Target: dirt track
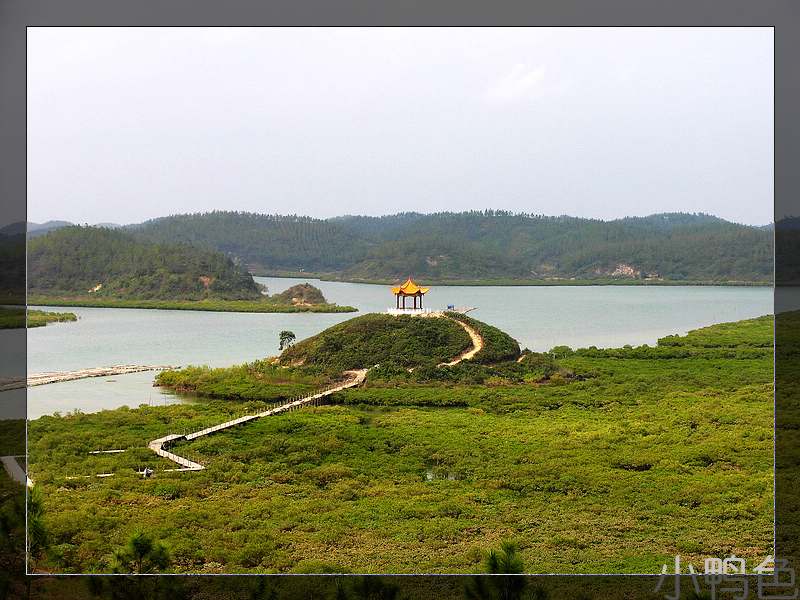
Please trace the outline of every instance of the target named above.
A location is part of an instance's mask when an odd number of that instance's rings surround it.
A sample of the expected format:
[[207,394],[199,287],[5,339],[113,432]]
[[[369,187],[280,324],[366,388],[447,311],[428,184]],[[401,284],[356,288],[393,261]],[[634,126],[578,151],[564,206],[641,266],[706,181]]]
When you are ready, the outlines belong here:
[[456,319],[450,319],[459,324],[469,335],[472,341],[473,347],[470,349],[462,353],[455,359],[453,361],[442,363],[437,366],[452,366],[457,364],[464,360],[470,360],[482,349],[484,344],[482,338],[474,328]]

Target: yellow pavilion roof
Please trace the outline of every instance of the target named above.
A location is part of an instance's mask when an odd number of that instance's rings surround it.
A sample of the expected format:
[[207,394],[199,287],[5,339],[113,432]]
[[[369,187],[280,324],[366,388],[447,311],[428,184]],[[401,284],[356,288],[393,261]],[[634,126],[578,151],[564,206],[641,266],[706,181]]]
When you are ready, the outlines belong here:
[[396,295],[402,294],[403,295],[414,295],[418,293],[424,294],[428,292],[430,288],[420,286],[409,277],[402,285],[391,288],[393,294]]

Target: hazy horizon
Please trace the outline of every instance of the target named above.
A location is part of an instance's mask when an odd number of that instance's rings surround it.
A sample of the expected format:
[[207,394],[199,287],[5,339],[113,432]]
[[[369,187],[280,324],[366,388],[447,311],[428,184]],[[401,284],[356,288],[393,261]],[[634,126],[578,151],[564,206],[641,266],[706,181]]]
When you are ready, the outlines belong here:
[[301,214],[319,218],[492,209],[608,220],[669,212],[706,213],[734,222],[761,226],[773,222],[773,34],[770,28],[28,28],[28,220],[129,224],[174,214],[222,209],[271,214]]

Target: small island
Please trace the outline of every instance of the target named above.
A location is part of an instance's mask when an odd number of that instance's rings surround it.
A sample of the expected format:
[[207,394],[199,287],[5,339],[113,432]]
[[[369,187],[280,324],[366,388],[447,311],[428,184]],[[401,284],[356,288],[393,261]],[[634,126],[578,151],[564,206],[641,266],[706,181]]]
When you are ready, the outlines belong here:
[[269,295],[264,286],[258,284],[240,262],[216,250],[182,243],[158,243],[127,232],[98,227],[69,226],[29,240],[28,305],[65,306],[275,313],[314,312],[323,313],[355,312],[357,308],[329,303],[320,290],[306,283],[294,286],[281,293]]

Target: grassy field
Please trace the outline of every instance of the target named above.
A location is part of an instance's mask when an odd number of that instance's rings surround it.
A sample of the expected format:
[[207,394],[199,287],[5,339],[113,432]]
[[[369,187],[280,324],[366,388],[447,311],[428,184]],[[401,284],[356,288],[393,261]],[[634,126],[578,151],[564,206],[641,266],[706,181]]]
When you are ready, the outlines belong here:
[[[199,473],[172,473],[144,447],[149,440],[170,432],[197,428],[264,403],[215,399],[188,405],[117,410],[37,419],[29,424],[30,474],[41,490],[53,549],[39,564],[48,570],[107,571],[114,553],[135,530],[142,530],[168,546],[174,572],[480,572],[486,551],[506,540],[515,541],[528,572],[657,572],[677,554],[701,567],[704,557],[735,555],[759,562],[772,551],[772,318],[764,318],[703,329],[681,338],[665,338],[657,348],[559,350],[557,364],[540,377],[513,376],[518,367],[502,366],[480,385],[419,379],[401,385],[391,376],[370,377],[365,387],[337,394],[332,405],[292,412],[178,446],[176,451],[208,466]],[[155,478],[142,481],[133,470],[146,464],[156,468]],[[88,455],[90,449],[131,448],[118,455]],[[65,478],[114,471],[112,478]]]
[[[77,316],[73,313],[67,312],[55,312],[29,309],[27,312],[27,328],[44,326],[50,323],[59,322],[69,322],[77,320]],[[19,307],[0,307],[0,329],[22,328],[25,326],[26,308],[21,306]]]
[[298,305],[287,304],[262,300],[224,300],[220,299],[198,300],[137,300],[110,298],[74,297],[42,295],[30,295],[27,300],[30,305],[117,308],[158,309],[167,310],[187,310],[229,312],[286,313],[312,312],[317,313],[334,313],[357,312],[357,308],[332,304]]

